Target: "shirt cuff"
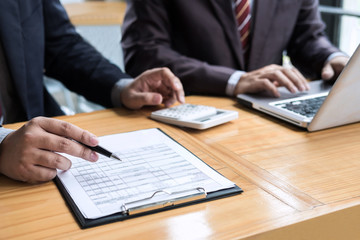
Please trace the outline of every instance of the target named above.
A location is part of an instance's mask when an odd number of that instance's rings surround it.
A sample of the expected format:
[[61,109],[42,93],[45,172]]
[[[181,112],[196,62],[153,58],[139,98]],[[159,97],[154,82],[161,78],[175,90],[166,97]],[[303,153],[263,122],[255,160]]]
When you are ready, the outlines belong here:
[[348,55],[342,52],[337,52],[330,54],[326,61],[324,65],[330,61],[334,58],[340,56],[348,57]]
[[122,104],[121,99],[121,93],[123,89],[134,81],[134,79],[130,78],[123,78],[125,79],[121,79],[117,82],[116,83],[112,89],[111,95],[111,99],[114,107],[121,107]]
[[7,129],[0,126],[0,145],[1,143],[9,133],[13,132],[15,130],[9,129]]
[[226,95],[230,96],[234,96],[234,94],[235,88],[241,77],[244,73],[247,73],[244,71],[235,71],[230,77],[227,84],[226,89]]

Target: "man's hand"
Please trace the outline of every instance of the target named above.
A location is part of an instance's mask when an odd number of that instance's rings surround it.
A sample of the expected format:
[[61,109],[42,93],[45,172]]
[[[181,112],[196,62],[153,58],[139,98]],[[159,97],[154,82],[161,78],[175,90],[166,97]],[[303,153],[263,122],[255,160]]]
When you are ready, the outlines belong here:
[[349,58],[345,56],[338,56],[333,58],[325,64],[322,70],[322,74],[321,76],[323,80],[326,80],[335,81],[348,62]]
[[136,78],[134,82],[133,82],[122,91],[121,96],[122,103],[127,107],[131,109],[138,109],[146,105],[158,105],[164,103],[167,108],[177,101],[181,103],[185,103],[184,93],[182,85],[179,79],[167,68],[159,68],[146,71]]
[[277,87],[281,86],[285,86],[291,93],[295,93],[298,91],[304,91],[309,90],[309,86],[306,79],[304,77],[296,68],[288,68],[273,64],[259,69],[257,70],[246,73],[243,74],[235,88],[235,95],[243,93],[254,93],[264,91],[270,92],[273,96],[278,97],[280,96]]
[[56,169],[67,170],[71,167],[71,161],[56,152],[65,153],[88,160],[93,162],[97,161],[98,157],[96,153],[74,141],[73,140],[92,146],[98,145],[98,140],[94,135],[71,124],[60,120],[38,117],[30,121],[18,130],[11,133],[6,137],[0,145],[0,173],[17,180],[32,183],[37,183],[51,180],[55,177],[57,173]]

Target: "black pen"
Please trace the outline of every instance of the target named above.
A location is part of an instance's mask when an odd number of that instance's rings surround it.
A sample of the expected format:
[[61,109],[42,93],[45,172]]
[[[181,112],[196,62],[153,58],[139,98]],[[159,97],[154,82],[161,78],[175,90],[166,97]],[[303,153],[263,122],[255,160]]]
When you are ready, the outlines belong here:
[[98,145],[94,147],[89,146],[80,142],[77,142],[84,146],[96,152],[105,156],[113,159],[122,161],[116,154],[112,153],[104,148]]

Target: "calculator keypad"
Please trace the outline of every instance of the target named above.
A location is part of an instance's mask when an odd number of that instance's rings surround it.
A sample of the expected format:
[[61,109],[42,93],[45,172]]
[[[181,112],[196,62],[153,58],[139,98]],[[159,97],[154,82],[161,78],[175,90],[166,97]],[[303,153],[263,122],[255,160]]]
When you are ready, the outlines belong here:
[[164,117],[181,120],[192,120],[207,116],[216,114],[216,108],[214,107],[201,105],[187,104],[183,104],[174,107],[160,110],[153,113],[153,114]]

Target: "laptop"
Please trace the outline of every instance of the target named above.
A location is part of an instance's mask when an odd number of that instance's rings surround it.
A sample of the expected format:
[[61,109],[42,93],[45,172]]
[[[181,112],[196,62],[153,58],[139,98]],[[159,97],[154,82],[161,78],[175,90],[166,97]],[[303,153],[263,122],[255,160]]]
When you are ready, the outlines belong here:
[[310,90],[306,92],[300,92],[292,95],[285,87],[278,87],[281,97],[277,98],[272,97],[266,93],[262,94],[241,94],[237,95],[238,102],[244,105],[258,110],[291,123],[301,127],[305,128],[309,131],[316,131],[352,123],[360,121],[360,45],[359,45],[346,66],[333,85],[320,80],[310,82]]

